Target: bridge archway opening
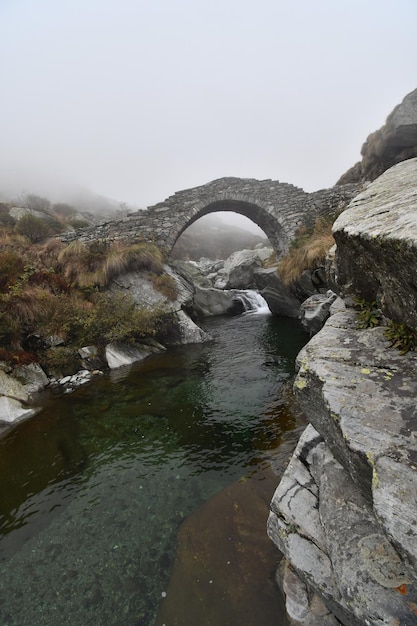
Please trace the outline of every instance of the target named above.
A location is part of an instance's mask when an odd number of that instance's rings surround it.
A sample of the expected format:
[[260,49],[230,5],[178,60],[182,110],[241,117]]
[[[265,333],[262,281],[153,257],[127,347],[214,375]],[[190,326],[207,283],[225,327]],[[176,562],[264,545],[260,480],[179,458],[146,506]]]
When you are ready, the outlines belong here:
[[[172,257],[179,258],[180,250],[184,250],[185,241],[201,229],[208,225],[212,225],[217,221],[220,229],[226,222],[228,233],[233,227],[232,219],[236,224],[235,229],[238,234],[240,228],[246,229],[248,235],[253,234],[253,238],[259,236],[259,241],[254,241],[253,245],[263,242],[267,246],[274,248],[276,253],[280,253],[281,229],[275,220],[271,220],[271,215],[262,207],[252,202],[235,200],[222,200],[210,203],[189,215],[187,220],[178,231],[171,253]],[[253,247],[250,245],[243,245],[234,249],[245,247]],[[219,238],[223,231],[218,230]],[[227,219],[226,214],[230,214],[231,218]],[[243,224],[239,228],[239,219]],[[205,253],[200,256],[210,256]],[[207,237],[210,229],[207,229]]]
[[244,249],[252,249],[259,244],[265,247],[272,247],[264,231],[248,218],[234,212],[222,212],[211,213],[197,219],[182,232],[170,254],[171,259],[198,261],[201,257],[214,259],[227,259],[233,252]]

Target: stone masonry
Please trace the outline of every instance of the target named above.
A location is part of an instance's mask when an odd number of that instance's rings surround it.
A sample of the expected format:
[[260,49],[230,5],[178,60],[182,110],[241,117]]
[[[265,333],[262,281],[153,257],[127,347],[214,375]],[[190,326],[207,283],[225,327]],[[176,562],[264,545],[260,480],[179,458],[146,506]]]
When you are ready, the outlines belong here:
[[138,211],[120,220],[107,221],[93,227],[78,230],[59,237],[67,243],[77,239],[88,242],[100,240],[111,241],[122,239],[136,241],[153,241],[168,255],[179,237],[186,228],[201,217],[212,212],[221,211],[232,211],[246,216],[259,226],[265,233],[278,255],[285,254],[299,227],[312,225],[318,215],[329,213],[340,212],[360,190],[358,184],[350,184],[312,193],[308,193],[290,184],[277,181],[233,178],[227,177],[213,181],[201,186],[178,192],[163,201],[144,210]]

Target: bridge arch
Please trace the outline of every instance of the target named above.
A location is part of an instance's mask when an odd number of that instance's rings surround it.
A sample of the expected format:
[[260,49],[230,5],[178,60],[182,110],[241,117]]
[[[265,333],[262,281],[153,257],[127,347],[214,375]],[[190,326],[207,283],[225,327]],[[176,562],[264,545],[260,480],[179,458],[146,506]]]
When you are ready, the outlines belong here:
[[149,216],[153,215],[159,226],[159,233],[165,227],[165,250],[169,255],[177,240],[186,229],[201,217],[217,211],[231,211],[247,217],[263,230],[278,255],[286,251],[297,227],[302,223],[305,216],[304,210],[308,194],[302,190],[286,183],[271,180],[259,181],[253,179],[223,178],[199,187],[178,192],[163,202],[148,208]]
[[106,241],[123,240],[140,241],[147,240],[155,243],[169,256],[177,240],[186,228],[205,215],[218,211],[232,211],[248,217],[263,230],[278,256],[286,252],[299,227],[303,225],[311,225],[319,215],[341,211],[360,190],[357,184],[345,185],[311,193],[306,192],[290,184],[278,181],[234,178],[228,177],[213,181],[201,186],[177,192],[162,202],[131,214],[122,219],[107,221],[92,227],[60,235],[60,239],[68,243],[76,239],[87,242],[99,240]]
[[214,198],[206,204],[202,206],[196,206],[191,210],[190,214],[184,217],[172,233],[168,243],[169,251],[171,251],[180,237],[190,226],[201,218],[211,213],[227,211],[233,212],[246,217],[259,227],[263,231],[278,254],[282,249],[283,240],[285,237],[282,226],[275,219],[271,219],[271,215],[267,208],[262,206],[262,203],[253,198],[248,197],[244,200],[228,199],[223,198],[219,199]]

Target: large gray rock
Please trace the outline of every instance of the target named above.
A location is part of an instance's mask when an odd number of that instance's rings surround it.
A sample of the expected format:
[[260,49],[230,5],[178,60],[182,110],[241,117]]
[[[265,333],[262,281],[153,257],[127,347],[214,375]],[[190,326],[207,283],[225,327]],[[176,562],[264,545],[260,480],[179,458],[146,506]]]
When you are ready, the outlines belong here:
[[[308,426],[301,439],[272,501],[267,532],[291,564],[291,570],[297,576],[283,581],[287,597],[287,610],[294,624],[306,625],[327,623],[318,621],[308,600],[314,592],[343,624],[350,626],[379,626],[383,624],[415,624],[415,606],[417,591],[414,586],[416,573],[402,557],[380,523],[372,507],[357,489],[349,474],[336,460],[321,436],[313,427]],[[323,615],[332,623],[331,617],[322,611]],[[302,583],[307,587],[307,593],[303,594]]]
[[289,564],[288,560],[284,565],[282,580],[278,580],[278,584],[282,587],[286,601],[286,613],[291,623],[295,626],[338,626],[341,624],[334,615],[328,609],[317,593],[313,593]]
[[226,289],[248,289],[255,288],[254,274],[255,270],[262,267],[263,262],[267,260],[272,255],[272,249],[264,247],[251,250],[243,250],[235,252],[225,261],[223,270],[219,274],[218,278],[215,283],[215,287]]
[[375,300],[387,316],[412,328],[417,330],[417,283],[415,279],[415,273],[417,265],[417,157],[399,164],[387,171],[351,202],[348,209],[339,216],[332,227],[337,246],[336,255],[336,279],[342,294],[357,296],[371,302]]
[[397,350],[389,349],[381,327],[363,330],[356,329],[356,314],[352,310],[331,316],[325,326],[300,353],[297,360],[300,369],[295,382],[296,394],[311,423],[324,438],[333,455],[344,468],[373,508],[376,516],[401,553],[417,567],[417,529],[414,522],[417,517],[417,500],[410,495],[417,492],[417,419],[415,407],[417,392],[417,353],[409,353],[402,356]]
[[27,215],[30,215],[39,219],[43,220],[47,220],[51,218],[51,216],[44,212],[38,211],[37,210],[20,207],[12,207],[9,211],[9,215],[18,221]]
[[200,259],[200,261],[176,261],[172,264],[172,268],[190,284],[206,288],[213,287],[213,278],[217,276],[218,271],[223,268],[224,261],[212,261],[209,259]]
[[8,372],[0,368],[0,422],[11,424],[33,416],[41,409],[33,405],[35,393],[39,391],[48,383],[48,379],[46,375],[39,365],[34,364],[23,366],[19,366]]
[[164,351],[166,349],[161,345],[156,343],[148,345],[135,346],[117,343],[119,344],[112,343],[107,345],[105,349],[105,355],[109,369],[114,369],[123,366],[130,365],[143,360],[152,354]]
[[188,315],[183,311],[181,310],[176,312],[176,319],[179,331],[179,337],[170,342],[170,345],[182,345],[192,343],[201,343],[212,340],[211,336],[194,323]]
[[[194,306],[200,316],[212,316],[238,312],[236,303],[235,292],[232,290],[222,290],[214,288],[206,288],[195,286]],[[241,312],[242,308],[238,311]]]
[[299,314],[300,302],[282,282],[277,272],[277,266],[264,269],[259,269],[254,272],[254,279],[256,288],[266,301],[272,313],[283,316],[297,318]]
[[171,277],[175,284],[177,295],[175,301],[171,302],[155,287],[148,273],[143,271],[137,271],[129,272],[115,279],[110,286],[110,290],[114,292],[122,292],[130,295],[137,306],[152,309],[163,307],[175,311],[180,310],[182,306],[191,306],[194,292],[192,284],[179,274],[172,268],[166,265],[164,268],[164,273]]
[[300,318],[303,328],[312,335],[316,334],[323,326],[330,315],[331,306],[337,300],[337,294],[330,290],[323,294],[316,294],[311,296],[302,303],[300,307]]

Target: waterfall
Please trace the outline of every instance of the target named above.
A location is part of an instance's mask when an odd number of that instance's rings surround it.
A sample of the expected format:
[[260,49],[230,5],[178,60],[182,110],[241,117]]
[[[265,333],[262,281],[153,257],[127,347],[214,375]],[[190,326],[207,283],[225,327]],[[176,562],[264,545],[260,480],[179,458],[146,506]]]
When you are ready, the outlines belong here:
[[244,313],[249,313],[266,314],[271,312],[266,301],[257,291],[253,290],[233,290],[234,299],[242,303]]

